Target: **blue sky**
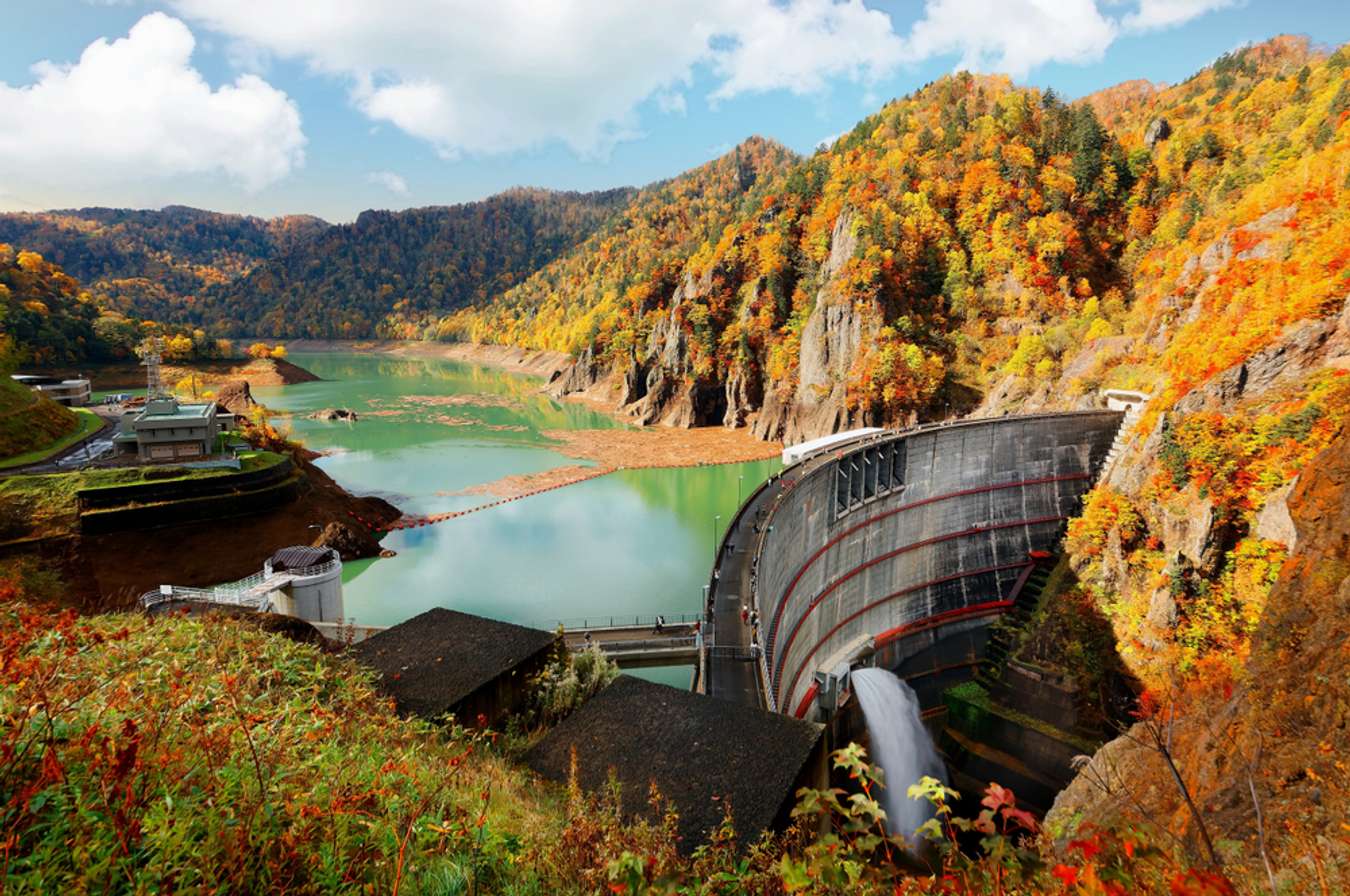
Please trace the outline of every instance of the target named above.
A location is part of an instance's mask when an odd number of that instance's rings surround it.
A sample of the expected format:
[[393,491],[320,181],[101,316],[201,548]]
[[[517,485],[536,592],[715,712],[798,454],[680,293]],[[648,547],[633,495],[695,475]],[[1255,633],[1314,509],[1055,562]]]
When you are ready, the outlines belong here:
[[594,0],[495,0],[490,4],[443,0],[313,0],[299,4],[259,0],[3,0],[0,58],[0,210],[19,210],[99,204],[153,208],[172,203],[264,215],[306,212],[341,222],[368,208],[396,208],[468,201],[520,184],[583,190],[648,183],[712,159],[752,133],[772,137],[804,153],[886,102],[959,67],[1011,72],[1020,83],[1049,86],[1072,98],[1133,77],[1177,82],[1229,49],[1281,33],[1307,34],[1318,44],[1350,42],[1350,5],[1343,0],[864,0],[653,0],[607,4]]

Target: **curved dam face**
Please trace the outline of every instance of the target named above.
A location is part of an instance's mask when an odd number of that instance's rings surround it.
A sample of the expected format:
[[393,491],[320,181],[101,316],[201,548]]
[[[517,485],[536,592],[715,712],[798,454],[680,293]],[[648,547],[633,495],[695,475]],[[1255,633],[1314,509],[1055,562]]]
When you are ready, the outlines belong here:
[[[1067,520],[1077,513],[1109,451],[1124,415],[1105,410],[973,420],[876,435],[803,461],[797,481],[779,495],[759,524],[753,589],[760,620],[770,704],[779,711],[814,720],[830,713],[835,678],[860,657],[912,679],[914,657],[947,651],[953,656],[951,676],[936,675],[935,686],[970,677],[984,644],[985,627],[1009,607],[1039,558],[1055,549]],[[925,676],[943,670],[927,657]],[[922,699],[932,690],[913,682]]]

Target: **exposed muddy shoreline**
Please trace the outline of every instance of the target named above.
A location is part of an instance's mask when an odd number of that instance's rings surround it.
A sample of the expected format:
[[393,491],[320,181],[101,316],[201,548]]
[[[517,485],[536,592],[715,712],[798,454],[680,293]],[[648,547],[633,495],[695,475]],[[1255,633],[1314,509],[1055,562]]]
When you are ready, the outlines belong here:
[[321,352],[334,351],[467,361],[511,372],[551,379],[572,364],[572,358],[565,353],[542,350],[529,350],[518,347],[475,343],[453,343],[403,340],[305,340],[286,341],[287,350],[293,352]]
[[[573,392],[560,396],[547,389],[552,398],[586,405],[630,429],[547,433],[550,438],[563,444],[560,453],[611,468],[658,468],[741,462],[776,457],[783,444],[754,436],[749,428],[730,428],[714,425],[689,427],[661,424],[644,424],[593,392]],[[571,366],[573,360],[564,353],[485,344],[379,340],[298,340],[286,343],[289,352],[346,352],[465,361],[517,374],[553,379],[555,373]],[[543,473],[508,477],[501,483],[486,483],[473,487],[489,494],[514,494],[537,487],[541,481],[556,485],[559,475],[555,470]],[[472,396],[438,399],[446,405],[475,403]],[[446,418],[447,425],[467,422]]]

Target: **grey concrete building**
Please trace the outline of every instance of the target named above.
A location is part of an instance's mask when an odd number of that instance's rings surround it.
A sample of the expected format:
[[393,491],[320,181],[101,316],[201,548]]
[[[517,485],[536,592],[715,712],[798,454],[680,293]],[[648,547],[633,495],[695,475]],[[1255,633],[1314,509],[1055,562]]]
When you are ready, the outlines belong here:
[[86,378],[63,379],[58,377],[36,375],[12,374],[12,379],[57,402],[69,407],[80,407],[88,404],[91,396],[91,381]]
[[136,453],[142,460],[165,461],[203,458],[213,454],[220,429],[215,402],[185,404],[172,397],[157,397],[149,400],[140,412],[130,412],[123,417],[120,430],[113,439],[123,453]]

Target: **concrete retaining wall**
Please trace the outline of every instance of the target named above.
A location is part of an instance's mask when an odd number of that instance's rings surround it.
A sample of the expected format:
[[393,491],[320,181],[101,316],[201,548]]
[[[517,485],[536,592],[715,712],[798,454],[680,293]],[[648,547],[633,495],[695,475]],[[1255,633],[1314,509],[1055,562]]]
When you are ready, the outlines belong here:
[[288,478],[249,490],[202,496],[187,497],[162,503],[91,511],[80,515],[80,529],[83,534],[90,535],[133,529],[149,529],[205,520],[220,519],[262,512],[292,501],[297,497],[301,475],[293,473]]
[[1068,518],[1076,514],[1116,434],[1122,414],[1110,410],[1079,413],[985,419],[897,433],[820,461],[775,505],[768,519],[755,584],[771,678],[779,709],[795,714],[802,706],[816,670],[847,659],[847,650],[873,637],[939,614],[954,614],[1008,598],[1032,551],[1052,551]]
[[287,456],[279,462],[263,469],[237,473],[174,479],[169,481],[148,481],[124,485],[84,489],[76,493],[80,511],[120,507],[131,504],[147,504],[224,494],[241,490],[249,490],[283,481],[295,472],[294,464]]

